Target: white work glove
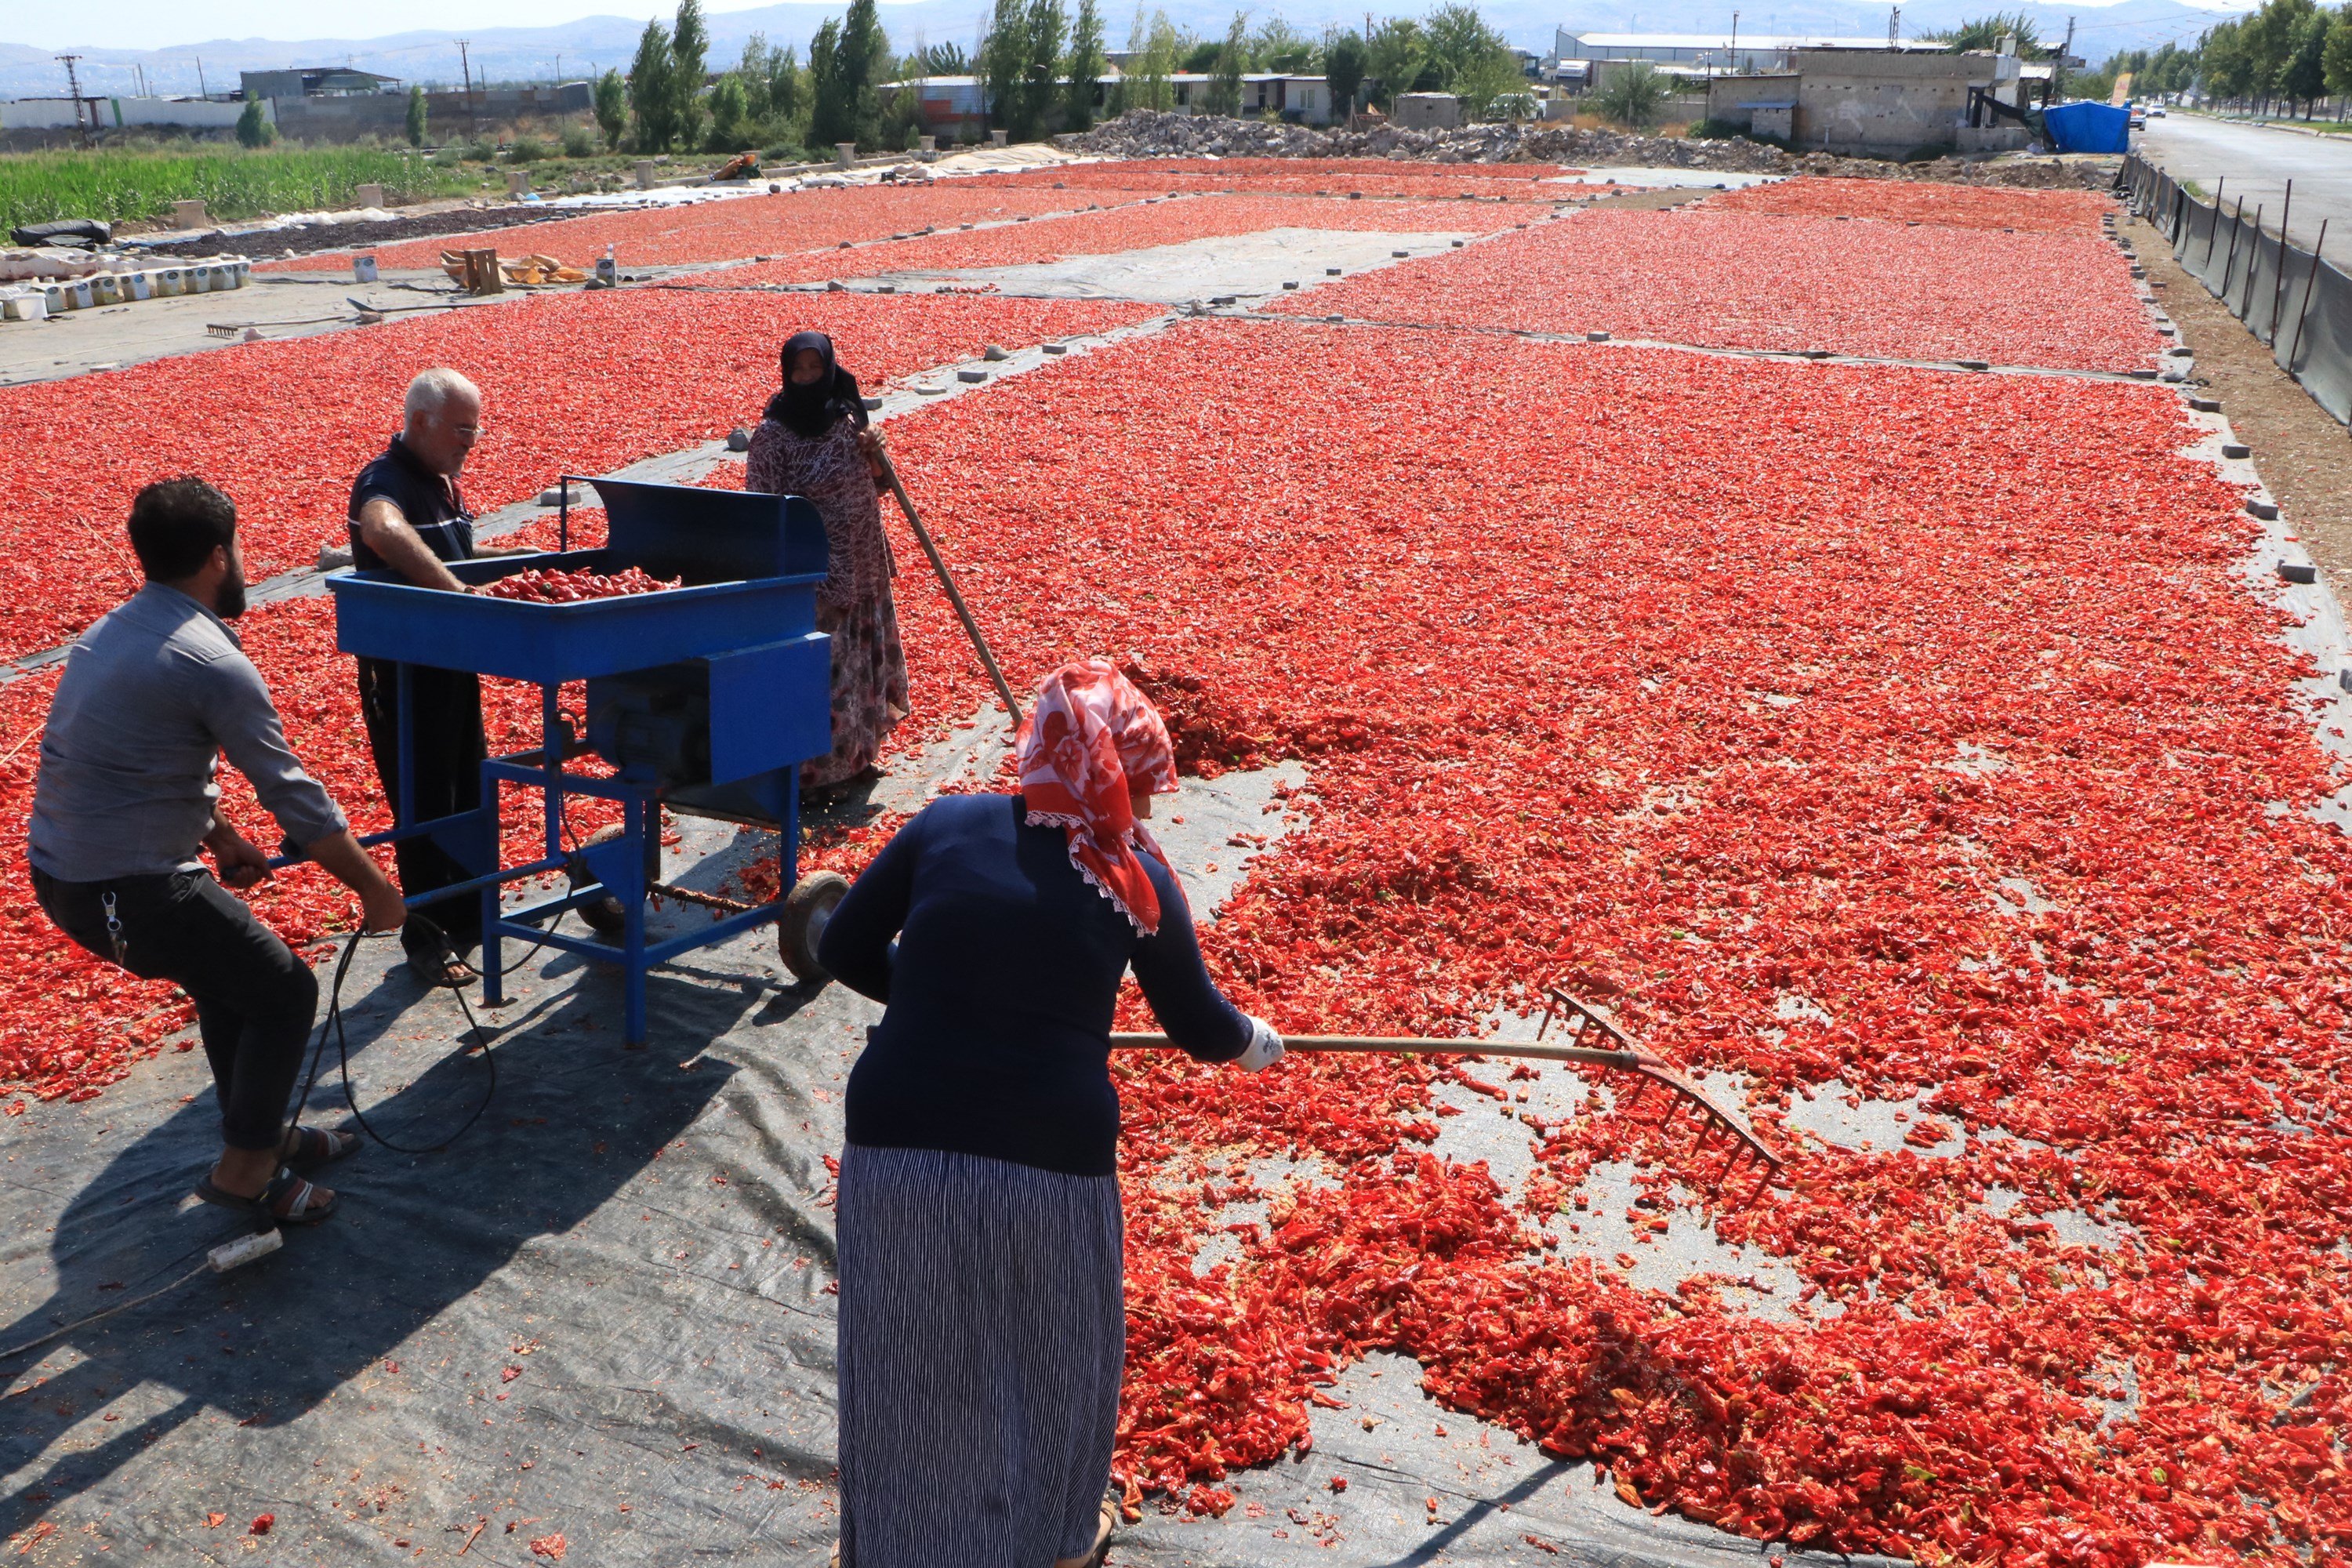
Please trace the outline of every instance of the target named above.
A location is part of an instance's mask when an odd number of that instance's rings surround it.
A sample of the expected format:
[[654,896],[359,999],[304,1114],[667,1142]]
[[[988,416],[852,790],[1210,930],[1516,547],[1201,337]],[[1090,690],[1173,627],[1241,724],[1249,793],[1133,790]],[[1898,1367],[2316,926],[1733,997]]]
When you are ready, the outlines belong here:
[[1251,1028],[1251,1039],[1245,1049],[1234,1064],[1247,1072],[1257,1072],[1280,1060],[1286,1051],[1283,1040],[1266,1023],[1254,1016],[1244,1015]]

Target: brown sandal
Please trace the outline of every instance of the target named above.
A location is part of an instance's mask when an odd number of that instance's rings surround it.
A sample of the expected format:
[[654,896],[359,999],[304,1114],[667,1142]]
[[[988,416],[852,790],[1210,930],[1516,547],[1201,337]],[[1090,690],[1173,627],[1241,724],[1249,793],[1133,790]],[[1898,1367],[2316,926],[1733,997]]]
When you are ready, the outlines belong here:
[[316,1224],[331,1215],[340,1199],[331,1197],[321,1204],[310,1201],[320,1190],[305,1178],[282,1166],[259,1194],[249,1196],[232,1193],[215,1184],[209,1173],[197,1184],[194,1194],[205,1202],[243,1212],[267,1226]]
[[286,1168],[303,1173],[347,1157],[357,1151],[360,1140],[354,1132],[297,1125],[289,1129],[279,1152]]

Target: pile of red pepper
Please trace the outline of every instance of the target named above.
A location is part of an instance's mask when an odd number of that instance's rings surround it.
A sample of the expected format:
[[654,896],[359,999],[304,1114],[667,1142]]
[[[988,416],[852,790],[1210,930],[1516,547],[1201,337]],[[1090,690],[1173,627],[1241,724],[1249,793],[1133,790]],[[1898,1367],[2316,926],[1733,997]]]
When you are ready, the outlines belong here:
[[2035,191],[1913,180],[1808,177],[1759,184],[1707,198],[1708,207],[1753,214],[1814,216],[2098,237],[2102,217],[2116,212],[2111,200],[2089,191]]
[[1007,266],[1050,261],[1067,256],[1097,255],[1291,227],[1363,232],[1486,233],[1527,220],[1524,207],[1426,201],[1354,203],[1297,195],[1212,195],[1126,205],[1016,226],[914,238],[836,252],[806,253],[705,275],[700,281],[793,283],[865,277],[891,272]]
[[530,569],[498,579],[479,591],[485,595],[505,599],[556,604],[566,604],[656,592],[679,587],[679,580],[658,580],[632,565],[616,574]]
[[[473,451],[465,479],[467,500],[479,512],[534,496],[558,472],[603,472],[755,423],[778,382],[777,345],[803,326],[829,332],[867,387],[971,353],[986,341],[1015,345],[1127,324],[1156,313],[1153,307],[1110,301],[827,296],[792,298],[631,291],[570,294],[504,304],[489,316],[421,315],[362,332],[240,345],[73,379],[0,388],[0,424],[43,434],[0,457],[0,486],[18,547],[1,553],[0,659],[59,645],[140,583],[121,527],[132,494],[148,480],[190,471],[214,480],[237,500],[247,572],[257,579],[313,563],[321,542],[341,543],[351,479],[399,427],[402,388],[419,369],[449,364],[485,389],[488,432]],[[137,450],[127,462],[120,432],[141,431]]]
[[982,176],[982,184],[1032,187],[1047,184],[1078,190],[1156,194],[1234,192],[1251,195],[1297,195],[1372,198],[1457,199],[1465,196],[1550,204],[1573,194],[1548,182],[1582,171],[1560,165],[1535,163],[1439,165],[1372,159],[1327,159],[1238,158],[1139,160],[1053,167]]
[[[2304,668],[2234,574],[2254,531],[2231,489],[2190,459],[2178,399],[2156,387],[1540,345],[1487,334],[1200,322],[929,410],[893,440],[1016,683],[1076,651],[1118,649],[1163,687],[1213,755],[1306,762],[1312,824],[1257,862],[1205,940],[1234,999],[1289,1030],[1468,1034],[1549,979],[1601,1000],[1675,1058],[1743,1077],[1758,1123],[1794,1152],[1788,1182],[1746,1206],[1706,1204],[1688,1134],[1590,1114],[1527,1125],[1538,1172],[1518,1193],[1423,1153],[1440,1121],[1424,1064],[1295,1059],[1259,1079],[1122,1058],[1132,1327],[1121,1469],[1173,1498],[1296,1447],[1332,1369],[1373,1348],[1417,1356],[1442,1400],[1608,1467],[1620,1494],[1749,1535],[1937,1562],[2126,1564],[2239,1552],[2278,1563],[2352,1545],[2347,1418],[2352,1267],[2338,1245],[2352,1202],[2345,840],[2300,809],[2336,784],[2288,687]],[[1644,1201],[1784,1259],[1805,1284],[1776,1321],[1720,1277],[1647,1292],[1565,1229],[1599,1160],[1633,1161]],[[1948,1157],[1797,1139],[1791,1108],[1822,1091],[1906,1099],[1958,1133]],[[985,700],[943,604],[901,578],[923,710],[951,717]],[[1275,1200],[1234,1261],[1195,1279],[1192,1259],[1231,1202]],[[1265,1193],[1248,1173],[1265,1156],[1321,1167],[1335,1185]],[[1281,418],[1234,387],[1282,385]],[[2073,1215],[2106,1227],[2096,1245],[2052,1222]]]
[[[478,245],[548,254],[584,266],[612,247],[625,268],[724,260],[874,239],[911,229],[1059,212],[1087,204],[1051,191],[1009,191],[968,181],[944,181],[930,184],[895,184],[800,191],[709,203],[596,214],[463,236],[406,242],[370,250],[384,268],[428,268],[439,266],[443,250]],[[264,263],[257,270],[341,270],[350,268],[349,253],[323,253]]]
[[[2290,685],[2310,672],[2239,572],[2256,532],[2235,489],[2196,459],[2173,393],[2127,383],[1816,364],[1529,342],[1501,332],[1206,321],[1007,380],[893,426],[898,458],[1016,685],[1076,654],[1112,650],[1168,701],[1194,768],[1304,763],[1307,824],[1259,858],[1203,939],[1227,993],[1284,1030],[1470,1035],[1551,981],[1601,1001],[1663,1053],[1746,1083],[1748,1113],[1791,1157],[1783,1181],[1748,1202],[1714,1202],[1684,1127],[1495,1100],[1527,1137],[1534,1173],[1515,1188],[1435,1153],[1441,1077],[1512,1096],[1511,1068],[1381,1058],[1295,1058],[1254,1078],[1143,1053],[1119,1057],[1131,1332],[1118,1469],[1178,1505],[1218,1512],[1230,1472],[1298,1449],[1338,1369],[1373,1349],[1417,1357],[1436,1398],[1606,1468],[1620,1497],[1753,1537],[1947,1564],[2351,1561],[2352,1079],[2346,1072],[2352,847],[2306,809],[2338,783]],[[1580,261],[1688,330],[1769,337],[1768,265],[1810,320],[1915,348],[1937,331],[1896,264],[1998,251],[2038,279],[2086,240],[1732,213],[1657,219],[1773,248],[1747,261],[1576,218],[1471,251],[1538,271],[1420,271],[1414,293],[1477,329],[1524,324],[1546,289],[1588,298]],[[168,1000],[58,950],[10,862],[0,861],[13,962],[0,1003],[0,1070],[51,1092],[90,1092],[169,1021]],[[324,602],[259,605],[244,625],[302,753],[365,823],[374,796]],[[1580,1239],[1599,1163],[1632,1164],[1644,1238],[1669,1217],[1769,1255],[1804,1283],[1774,1316],[1720,1274],[1649,1291]],[[950,610],[919,573],[898,579],[919,714],[943,727],[987,700]],[[1821,1093],[1916,1103],[1915,1139],[1879,1149],[1803,1135],[1791,1118]],[[2085,351],[2014,300],[2015,271],[1949,272],[1991,344]],[[22,832],[39,679],[0,688],[0,832]],[[298,872],[259,901],[298,940],[347,918],[339,892]],[[2137,311],[2120,266],[2100,267],[2059,301],[2069,320]],[[1633,270],[1668,254],[1750,303],[1748,324],[1664,279]],[[1819,231],[1877,288],[1874,304],[1806,281]],[[1230,1205],[1260,1199],[1234,1261],[1193,1273]],[[494,725],[521,731],[531,695],[492,684]],[[1296,1161],[1328,1181],[1267,1190],[1265,1162]],[[848,869],[883,837],[868,828],[818,853]]]
[[[1410,262],[1299,293],[1276,309],[1377,321],[1581,334],[1591,331],[1695,345],[1800,352],[1810,349],[1913,360],[1978,359],[1996,363],[2109,371],[2153,370],[2169,341],[2158,336],[2129,284],[2129,260],[2110,244],[2088,236],[1717,211],[1706,206],[1671,211],[1589,210],[1454,253]],[[1895,182],[1857,182],[1876,190]]]

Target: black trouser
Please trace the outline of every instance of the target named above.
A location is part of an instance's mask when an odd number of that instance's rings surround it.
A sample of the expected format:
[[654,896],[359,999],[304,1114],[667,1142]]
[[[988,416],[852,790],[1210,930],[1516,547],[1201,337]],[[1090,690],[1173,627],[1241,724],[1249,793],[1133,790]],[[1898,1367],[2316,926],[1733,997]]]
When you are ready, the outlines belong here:
[[225,1143],[237,1150],[276,1149],[317,1007],[318,985],[312,971],[238,899],[205,871],[130,877],[104,882],[65,882],[34,868],[32,878],[37,901],[54,922],[79,945],[110,963],[117,960],[103,900],[111,892],[124,948],[121,964],[140,978],[172,981],[192,998],[216,1088]]
[[[478,677],[468,673],[411,666],[411,699],[415,754],[413,768],[413,821],[425,822],[477,808],[480,803],[480,765],[487,756]],[[398,820],[400,762],[397,664],[362,658],[357,663],[360,703],[382,788]],[[481,938],[480,893],[477,890],[416,907],[403,930],[403,946],[412,957],[431,959],[438,951],[430,927],[437,926],[461,955]],[[395,858],[403,892],[412,899],[476,876],[429,837],[396,840]]]

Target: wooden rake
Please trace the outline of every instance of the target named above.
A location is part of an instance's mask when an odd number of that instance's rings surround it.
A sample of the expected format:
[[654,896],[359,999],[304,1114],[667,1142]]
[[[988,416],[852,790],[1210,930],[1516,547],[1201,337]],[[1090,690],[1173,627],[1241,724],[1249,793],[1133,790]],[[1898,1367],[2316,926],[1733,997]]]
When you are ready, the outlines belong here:
[[[1546,1006],[1536,1042],[1402,1037],[1285,1036],[1286,1050],[1308,1054],[1474,1055],[1567,1062],[1632,1073],[1639,1080],[1631,1093],[1619,1099],[1616,1114],[1630,1114],[1654,1083],[1669,1091],[1656,1123],[1663,1127],[1680,1105],[1688,1107],[1702,1121],[1696,1153],[1705,1153],[1720,1135],[1728,1155],[1707,1186],[1719,1192],[1740,1163],[1753,1157],[1760,1167],[1759,1183],[1744,1201],[1753,1202],[1783,1162],[1738,1111],[1721,1102],[1666,1060],[1638,1047],[1605,1016],[1559,987],[1546,987]],[[1114,1033],[1110,1037],[1113,1048],[1153,1048],[1170,1046],[1168,1036],[1157,1033]],[[1556,1021],[1565,1021],[1567,1032],[1564,1043],[1545,1043],[1544,1037]]]

